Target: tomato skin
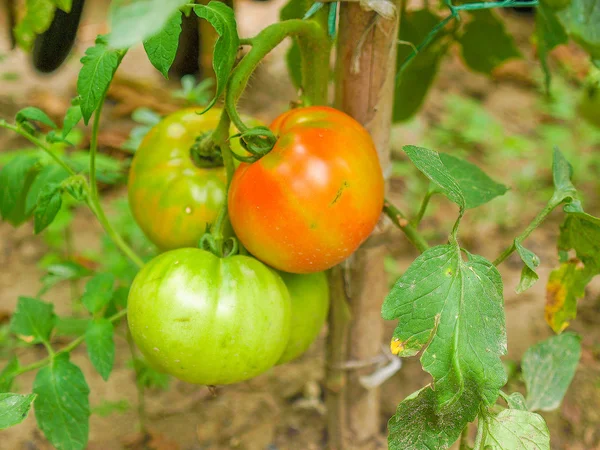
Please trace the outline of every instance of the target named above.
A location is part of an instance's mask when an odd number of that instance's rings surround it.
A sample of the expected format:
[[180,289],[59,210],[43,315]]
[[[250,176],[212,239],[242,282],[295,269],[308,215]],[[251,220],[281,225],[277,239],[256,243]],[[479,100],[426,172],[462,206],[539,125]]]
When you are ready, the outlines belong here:
[[309,273],[322,271],[339,263],[351,255],[373,230],[381,213],[384,197],[384,180],[376,151],[371,137],[363,127],[348,115],[329,107],[310,107],[291,110],[277,118],[270,128],[279,137],[272,151],[253,164],[240,164],[234,175],[229,193],[229,214],[235,233],[251,254],[278,270],[295,273]]
[[[205,231],[207,225],[214,221],[226,197],[226,172],[223,166],[212,168],[200,168],[195,165],[190,156],[190,148],[200,134],[213,130],[218,124],[221,112],[219,108],[214,108],[202,115],[197,114],[202,108],[189,108],[174,113],[166,117],[149,131],[143,140],[133,159],[129,174],[128,189],[129,201],[134,218],[147,237],[162,250],[186,247],[195,247]],[[233,140],[232,146],[240,152],[239,140]]]
[[309,274],[294,274],[279,272],[289,292],[291,300],[291,329],[288,344],[277,364],[282,364],[297,358],[306,351],[318,336],[326,320],[330,304],[328,281],[325,272],[320,272]]
[[219,385],[235,383],[257,376],[272,367],[280,358],[287,344],[290,331],[291,308],[288,290],[279,275],[256,259],[246,256],[234,256],[221,259],[206,251],[199,249],[186,248],[166,252],[151,260],[137,275],[132,285],[128,300],[128,322],[134,341],[152,366],[187,382],[205,385]]

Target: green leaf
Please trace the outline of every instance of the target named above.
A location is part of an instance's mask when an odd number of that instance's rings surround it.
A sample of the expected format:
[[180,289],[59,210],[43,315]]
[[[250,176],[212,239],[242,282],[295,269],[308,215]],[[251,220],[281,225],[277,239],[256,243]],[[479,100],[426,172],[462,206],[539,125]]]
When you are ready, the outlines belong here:
[[463,260],[457,244],[434,246],[418,257],[400,278],[385,299],[382,309],[382,317],[387,320],[399,319],[400,323],[394,332],[392,344],[393,352],[404,358],[422,352],[421,361],[424,370],[432,375],[437,398],[441,405],[450,405],[468,390],[488,405],[495,405],[499,389],[507,382],[500,356],[506,352],[506,335],[501,277],[496,268],[481,256],[467,254],[467,261]]
[[559,201],[567,200],[571,201],[577,197],[577,191],[571,181],[573,171],[570,163],[566,160],[561,152],[556,148],[554,148],[553,155],[552,171],[553,175],[553,181],[555,189],[554,197]]
[[538,55],[544,72],[546,92],[550,92],[551,74],[547,61],[547,58],[550,51],[557,46],[568,42],[568,37],[566,32],[553,11],[542,2],[538,6],[536,13],[536,26],[535,31],[538,43]]
[[58,316],[56,320],[55,327],[55,335],[60,336],[65,336],[78,337],[85,334],[86,331],[91,320],[87,319],[74,317],[62,317]]
[[89,406],[89,388],[81,370],[69,361],[67,354],[56,356],[50,365],[39,370],[34,382],[33,391],[37,396],[34,403],[36,419],[39,427],[51,444],[60,450],[81,450],[86,448],[88,440],[90,411]]
[[[96,154],[96,175],[98,181],[107,184],[115,184],[122,180],[126,173],[127,161],[123,161],[104,154]],[[89,152],[85,151],[76,151],[69,154],[69,163],[74,170],[82,175],[89,174]]]
[[77,91],[80,97],[80,105],[82,116],[86,125],[94,112],[98,109],[103,98],[121,61],[124,54],[123,52],[109,48],[105,36],[98,36],[93,47],[89,47],[85,52],[85,56],[81,59],[82,67],[79,74],[77,82]]
[[11,393],[0,393],[0,430],[8,428],[21,422],[26,418],[30,409],[32,403],[37,395],[31,394],[27,395],[23,395]]
[[530,288],[539,278],[536,272],[536,270],[540,263],[539,257],[529,250],[522,246],[520,242],[515,240],[516,249],[522,260],[525,264],[522,270],[520,281],[515,292],[520,293]]
[[90,360],[98,372],[106,382],[108,379],[113,367],[115,355],[115,347],[113,339],[114,328],[111,322],[106,319],[99,319],[90,322],[85,334],[85,340]]
[[600,272],[600,224],[597,223],[597,219],[590,215],[591,219],[582,214],[577,213],[573,214],[568,213],[564,223],[560,226],[560,234],[557,248],[561,251],[575,250],[577,257],[585,265],[587,273],[596,274]]
[[50,0],[26,0],[25,5],[25,14],[14,29],[14,34],[18,45],[26,51],[30,50],[37,34],[41,34],[48,29],[54,16],[55,10],[54,3]]
[[47,226],[51,224],[59,211],[62,204],[62,189],[60,185],[56,184],[48,184],[40,192],[34,214],[34,232],[37,234],[44,230]]
[[175,58],[179,42],[179,38],[181,31],[182,16],[180,11],[176,11],[174,15],[170,18],[163,29],[157,34],[144,41],[144,48],[149,59],[153,66],[162,73],[165,78],[168,78],[168,72]]
[[30,186],[37,174],[37,169],[36,165],[39,157],[31,155],[19,155],[4,166],[0,172],[0,186],[2,186],[0,193],[0,214],[3,219],[17,225],[23,222],[28,217],[25,213],[25,200]]
[[473,12],[473,20],[466,25],[464,33],[459,37],[458,41],[461,46],[463,59],[469,68],[477,72],[489,74],[497,67],[508,60],[514,58],[519,58],[522,56],[515,44],[513,38],[506,30],[503,23],[495,14],[488,10]]
[[10,391],[15,377],[15,372],[19,369],[19,364],[15,355],[12,358],[0,373],[0,392],[4,393]]
[[527,408],[526,401],[522,394],[518,392],[516,392],[508,396],[507,402],[510,409],[514,409],[518,410],[527,411]]
[[55,185],[59,184],[64,180],[69,177],[69,173],[63,168],[55,164],[50,164],[42,168],[33,181],[28,191],[25,206],[25,211],[28,216],[33,213],[38,203],[39,198],[41,194],[46,188],[49,185]]
[[151,38],[161,32],[179,8],[189,2],[185,0],[114,0],[111,4],[109,15],[109,20],[111,27],[111,31],[108,37],[108,43],[112,48],[125,49]]
[[450,174],[460,187],[465,200],[467,209],[474,208],[486,203],[498,196],[504,195],[508,189],[506,186],[496,182],[478,167],[465,160],[440,152],[439,157]]
[[590,277],[577,260],[562,263],[559,267],[550,273],[548,282],[546,288],[545,320],[555,333],[560,333],[567,328],[571,320],[576,317],[577,309],[577,299],[583,297],[586,284],[590,281]]
[[443,163],[438,152],[424,148],[409,145],[405,145],[403,149],[415,166],[429,178],[439,189],[446,196],[460,207],[461,211],[465,209],[467,204],[465,197],[460,186]]
[[40,109],[35,107],[26,107],[18,111],[14,120],[18,123],[22,123],[26,121],[34,121],[42,123],[55,129],[56,125],[47,115],[47,114]]
[[69,134],[82,118],[82,109],[78,101],[77,104],[73,105],[68,108],[64,118],[63,123],[62,138],[66,139]]
[[17,304],[16,310],[11,319],[10,326],[11,331],[25,341],[29,343],[48,342],[52,330],[56,319],[53,309],[53,305],[33,298],[25,297],[19,297]]
[[51,288],[62,281],[77,280],[90,275],[90,270],[77,263],[69,261],[65,262],[53,264],[46,268],[47,272],[41,279],[43,286],[37,296],[41,296]]
[[554,336],[531,347],[527,350],[522,360],[522,370],[527,390],[527,405],[530,410],[550,411],[559,407],[575,373],[581,354],[581,337],[573,333],[565,333],[558,336]]
[[400,122],[411,118],[419,109],[423,103],[438,71],[440,63],[448,48],[448,45],[440,45],[441,39],[446,33],[439,32],[433,42],[419,52],[409,64],[401,71],[403,65],[406,59],[413,51],[426,37],[430,30],[440,22],[440,18],[428,9],[410,11],[402,14],[399,32],[399,42],[397,48],[397,77],[394,95],[393,122]]
[[219,97],[223,92],[231,71],[236,61],[239,44],[239,40],[235,18],[233,10],[224,3],[213,0],[206,5],[194,5],[194,13],[200,18],[204,18],[212,25],[219,36],[215,44],[213,56],[213,66],[217,81],[217,87],[215,96],[203,112],[209,110],[216,102]]
[[550,434],[547,426],[543,418],[539,415],[531,412],[512,409],[506,409],[495,415],[487,415],[484,420],[487,431],[485,438],[484,445],[486,450],[550,450]]
[[115,280],[114,276],[110,273],[102,273],[95,276],[86,284],[83,296],[82,297],[82,302],[88,311],[93,314],[97,313],[109,303],[113,295],[114,290],[113,288]]
[[469,396],[465,395],[454,405],[439,412],[440,403],[436,391],[428,386],[408,397],[400,403],[395,414],[388,422],[388,450],[428,450],[432,449],[441,450],[449,448],[459,437],[464,427],[476,417],[480,402],[476,395]]
[[573,40],[574,40],[590,54],[593,60],[600,58],[600,3],[596,0],[572,0],[570,6],[558,13],[559,18]]

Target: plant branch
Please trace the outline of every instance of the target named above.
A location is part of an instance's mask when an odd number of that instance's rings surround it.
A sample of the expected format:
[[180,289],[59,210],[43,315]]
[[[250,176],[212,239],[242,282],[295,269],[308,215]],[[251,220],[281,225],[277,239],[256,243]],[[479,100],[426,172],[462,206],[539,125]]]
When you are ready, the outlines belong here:
[[542,211],[537,215],[523,232],[513,240],[513,242],[494,260],[493,264],[497,266],[507,259],[516,249],[516,244],[524,241],[546,218],[556,207],[562,203],[563,199],[554,195],[548,202]]
[[[67,345],[54,353],[54,354],[29,365],[20,368],[13,373],[14,376],[27,372],[38,369],[45,366],[51,362],[53,358],[59,355],[70,352],[78,346],[84,341],[85,337],[86,336],[82,335],[72,341]],[[107,319],[112,323],[116,322],[127,314],[127,309],[123,309]]]
[[392,205],[390,201],[386,199],[384,203],[383,211],[400,230],[404,232],[410,242],[422,253],[430,247],[424,238],[409,222],[405,215],[396,207]]
[[63,168],[71,175],[76,175],[76,172],[61,158],[56,154],[52,148],[25,130],[20,127],[16,125],[10,124],[3,120],[0,120],[0,127],[5,128],[12,131],[22,136],[41,149],[45,152],[58,164]]
[[474,446],[474,450],[484,450],[484,446],[483,448],[485,437],[485,418],[481,416],[483,415],[480,413],[478,421],[478,426],[476,438]]
[[135,346],[129,327],[127,330],[126,338],[133,363],[136,376],[136,387],[138,399],[138,418],[141,432],[144,433],[146,432],[146,416],[147,418],[145,403],[145,396],[144,387],[139,381],[139,367],[137,361]]
[[429,204],[429,202],[434,193],[430,191],[428,191],[422,201],[419,211],[418,211],[417,215],[413,221],[413,225],[414,227],[418,227],[426,211]]
[[91,191],[91,195],[96,199],[98,198],[98,190],[96,176],[96,157],[98,145],[98,140],[99,124],[106,94],[104,94],[97,109],[94,114],[94,119],[92,127],[91,141],[90,144],[89,167],[89,179]]
[[298,38],[302,55],[302,78],[305,102],[309,104],[318,105],[325,104],[327,100],[327,87],[329,75],[329,41],[325,31],[316,21],[293,19],[270,25],[248,41],[252,43],[252,48],[244,57],[231,73],[226,91],[225,105],[231,119],[240,132],[244,132],[248,130],[238,113],[236,107],[237,102],[245,88],[251,75],[265,56],[287,37],[294,36]]

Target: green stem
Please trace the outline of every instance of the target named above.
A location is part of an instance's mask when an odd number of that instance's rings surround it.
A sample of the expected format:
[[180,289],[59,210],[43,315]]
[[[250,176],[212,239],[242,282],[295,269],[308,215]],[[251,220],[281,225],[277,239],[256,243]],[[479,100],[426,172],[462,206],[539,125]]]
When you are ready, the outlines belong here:
[[[61,354],[68,353],[72,351],[84,341],[85,337],[82,335],[75,339],[70,343],[64,347],[57,351],[51,356],[47,357],[27,366],[22,367],[13,373],[16,376],[21,374],[27,372],[38,369],[45,366],[51,362],[53,358]],[[127,309],[123,309],[107,319],[112,323],[113,323],[123,317],[127,314]]]
[[459,446],[459,450],[461,450],[469,448],[468,443],[469,445],[469,438],[468,440],[469,434],[469,425],[467,424],[464,428],[461,434]]
[[424,197],[417,215],[413,221],[413,226],[418,227],[426,211],[429,204],[429,202],[434,193],[430,191],[428,191]]
[[114,228],[106,216],[98,198],[94,198],[92,193],[90,192],[87,202],[90,209],[96,216],[98,220],[108,235],[122,252],[139,268],[143,267],[144,262],[124,240],[118,232]]
[[391,219],[394,224],[404,232],[410,242],[421,252],[425,251],[430,247],[424,238],[409,222],[404,214],[388,200],[386,199],[384,203],[383,212]]
[[0,127],[8,129],[22,136],[41,149],[49,155],[53,160],[67,171],[71,175],[76,175],[76,172],[64,161],[47,145],[45,143],[21,128],[15,125],[10,124],[0,119]]
[[287,37],[294,36],[298,38],[302,56],[302,70],[303,96],[307,104],[316,105],[322,105],[327,103],[327,88],[329,76],[329,41],[325,31],[316,21],[293,19],[270,25],[250,40],[252,47],[231,73],[226,91],[225,104],[231,120],[241,133],[248,130],[238,113],[236,107],[237,102],[245,88],[251,75],[265,56]]
[[556,207],[562,203],[563,199],[553,196],[548,202],[542,211],[538,214],[524,231],[514,239],[510,246],[509,246],[494,260],[493,264],[497,266],[507,259],[516,249],[516,243],[520,243],[524,241],[546,218]]
[[95,111],[91,137],[89,161],[89,179],[91,190],[91,194],[96,200],[98,197],[98,190],[96,176],[96,157],[98,145],[98,140],[99,124],[106,94],[102,98],[96,111]]
[[480,413],[478,421],[478,426],[476,438],[474,446],[474,450],[484,450],[484,446],[483,448],[485,437],[485,418],[481,416],[483,415]]

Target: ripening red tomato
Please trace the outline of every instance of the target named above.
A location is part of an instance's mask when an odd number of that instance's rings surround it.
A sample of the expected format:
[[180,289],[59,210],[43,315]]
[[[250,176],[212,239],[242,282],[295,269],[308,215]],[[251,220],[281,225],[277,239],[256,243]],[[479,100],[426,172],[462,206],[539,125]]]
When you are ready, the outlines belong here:
[[293,273],[308,273],[322,271],[339,263],[351,255],[373,230],[381,213],[384,197],[384,180],[374,144],[368,132],[356,121],[341,111],[328,107],[306,107],[292,110],[278,117],[270,128],[279,137],[272,151],[255,163],[240,165],[235,172],[229,193],[229,214],[235,233],[246,248],[260,260],[280,270]]

